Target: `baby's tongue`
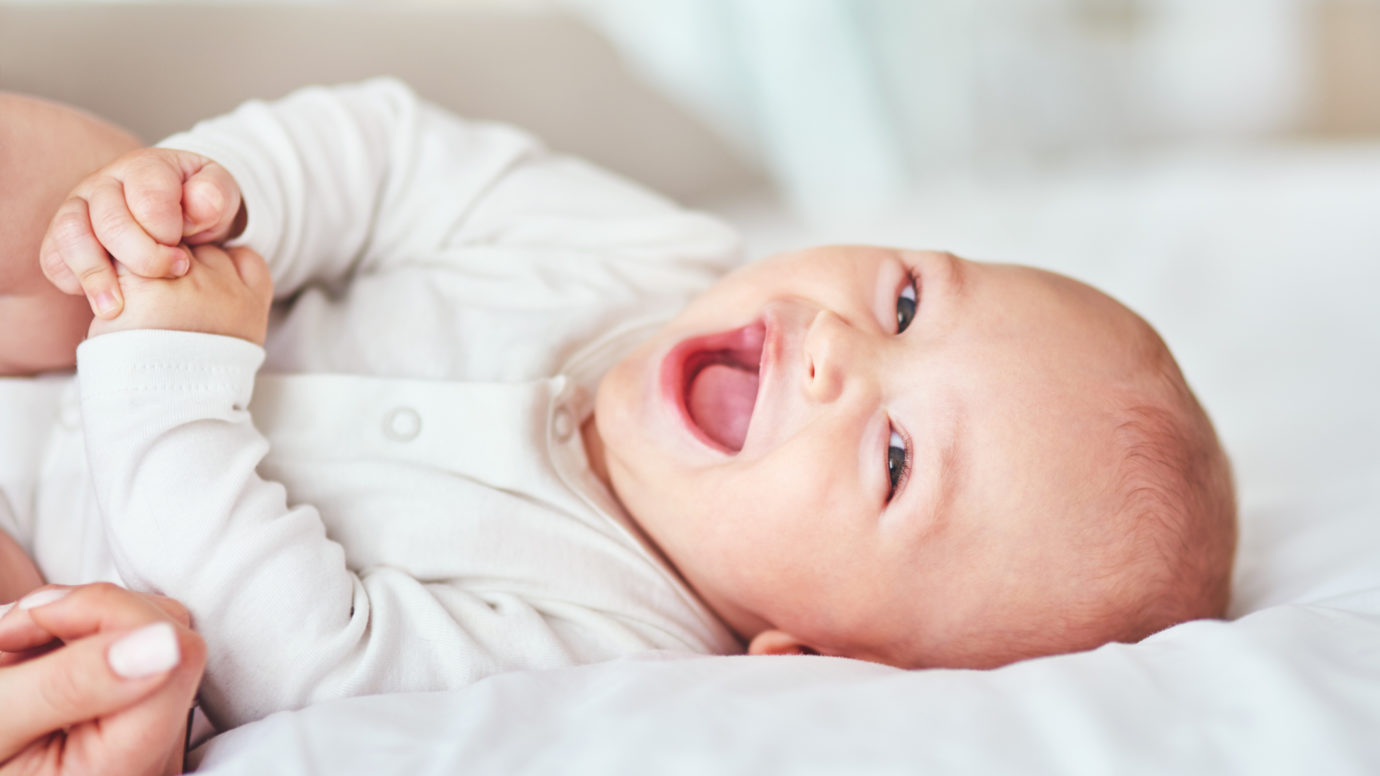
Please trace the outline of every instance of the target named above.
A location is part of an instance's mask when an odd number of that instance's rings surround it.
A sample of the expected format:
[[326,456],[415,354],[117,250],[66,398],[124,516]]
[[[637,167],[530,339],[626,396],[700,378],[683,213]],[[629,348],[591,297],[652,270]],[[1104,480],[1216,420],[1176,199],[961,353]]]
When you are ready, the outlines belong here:
[[728,364],[713,364],[700,370],[689,387],[688,408],[693,419],[710,438],[734,451],[742,450],[755,402],[759,377],[757,371],[744,369]]

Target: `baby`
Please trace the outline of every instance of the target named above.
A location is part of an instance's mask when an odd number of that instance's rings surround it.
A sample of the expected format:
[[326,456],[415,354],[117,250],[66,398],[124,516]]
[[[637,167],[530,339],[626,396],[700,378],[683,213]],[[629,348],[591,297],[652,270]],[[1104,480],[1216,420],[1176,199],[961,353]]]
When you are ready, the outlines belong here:
[[1184,620],[1224,615],[1235,539],[1235,508],[1228,464],[1211,426],[1158,335],[1131,311],[1087,285],[1037,269],[971,262],[943,253],[856,246],[817,247],[736,267],[733,236],[720,226],[499,126],[463,122],[422,103],[397,82],[380,80],[255,103],[120,159],[85,180],[59,209],[40,251],[44,273],[65,292],[84,293],[98,314],[78,352],[78,388],[57,400],[62,423],[48,435],[30,512],[9,520],[51,582],[109,579],[185,602],[210,650],[202,705],[222,727],[333,696],[458,686],[498,671],[588,662],[651,649],[849,656],[905,667],[985,667],[1140,638]]

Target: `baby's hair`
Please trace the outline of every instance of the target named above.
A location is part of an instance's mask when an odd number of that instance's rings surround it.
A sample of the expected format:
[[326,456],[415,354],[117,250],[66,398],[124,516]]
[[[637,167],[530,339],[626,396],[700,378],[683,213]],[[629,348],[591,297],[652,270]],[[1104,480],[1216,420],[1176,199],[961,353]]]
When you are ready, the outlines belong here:
[[1170,352],[1147,324],[1141,343],[1150,378],[1108,399],[1109,452],[1116,464],[1110,480],[1079,533],[1093,566],[1078,575],[1072,597],[1058,601],[1040,626],[1014,624],[995,628],[963,645],[963,654],[940,659],[960,666],[993,667],[1024,658],[1092,648],[1111,642],[1133,643],[1174,625],[1191,620],[1226,616],[1236,541],[1236,503],[1229,461],[1208,417],[1186,383]]
[[1127,529],[1130,570],[1118,597],[1135,602],[1117,641],[1136,641],[1170,626],[1191,619],[1224,617],[1227,610],[1236,537],[1236,504],[1229,461],[1204,410],[1189,389],[1172,357],[1163,347],[1154,367],[1160,401],[1135,404],[1126,409],[1113,435],[1120,457],[1115,483],[1118,521]]

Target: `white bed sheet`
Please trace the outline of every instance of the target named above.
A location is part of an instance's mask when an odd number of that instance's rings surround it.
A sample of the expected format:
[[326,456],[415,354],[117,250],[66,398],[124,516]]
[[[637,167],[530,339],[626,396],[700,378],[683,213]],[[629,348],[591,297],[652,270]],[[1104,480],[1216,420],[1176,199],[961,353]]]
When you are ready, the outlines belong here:
[[968,256],[1023,261],[1066,271],[1109,290],[1146,316],[1167,338],[1233,455],[1241,499],[1242,533],[1231,622],[1195,622],[1171,629],[1140,643],[1027,662],[990,672],[906,671],[830,658],[642,658],[572,669],[496,676],[462,691],[352,699],[278,715],[216,737],[199,751],[203,771],[216,774],[331,773],[908,773],[1211,774],[1380,773],[1380,411],[1380,146],[1184,155],[1147,161],[1131,169],[1098,169],[934,188],[896,211],[849,223],[802,225],[761,200],[725,205],[758,252],[819,241],[880,242],[948,248]]

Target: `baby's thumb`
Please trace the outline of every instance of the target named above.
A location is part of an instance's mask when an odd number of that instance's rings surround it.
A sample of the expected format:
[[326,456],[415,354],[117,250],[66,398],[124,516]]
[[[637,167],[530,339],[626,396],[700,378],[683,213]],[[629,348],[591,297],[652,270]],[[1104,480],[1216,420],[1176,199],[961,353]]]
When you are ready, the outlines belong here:
[[240,189],[228,172],[218,164],[209,163],[186,181],[183,186],[183,198],[184,240],[190,244],[220,243],[232,236],[229,232],[241,205]]

